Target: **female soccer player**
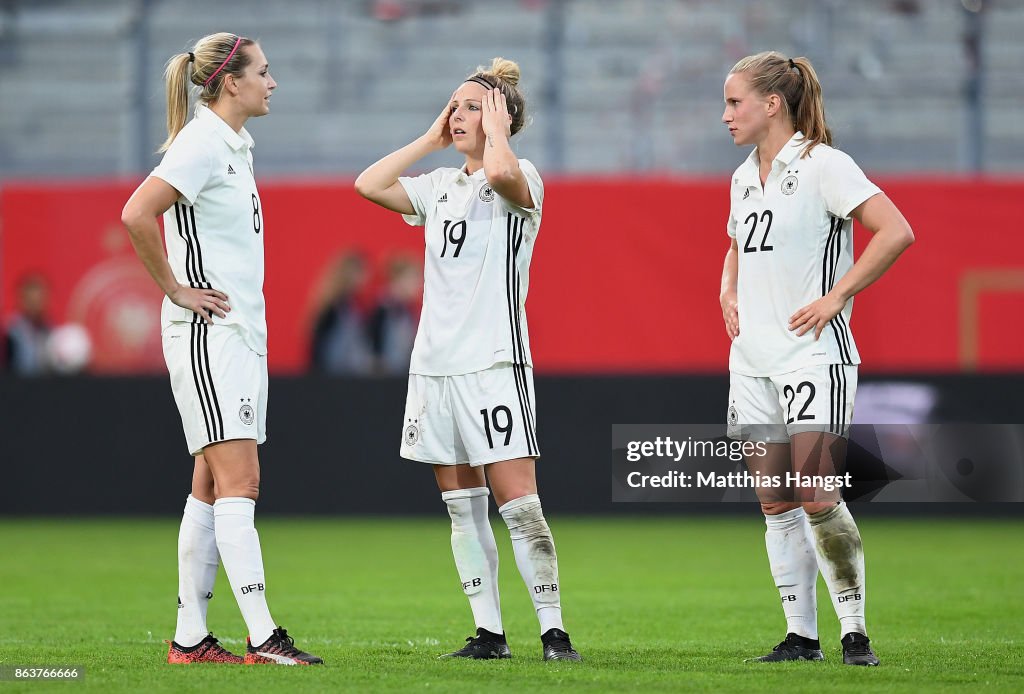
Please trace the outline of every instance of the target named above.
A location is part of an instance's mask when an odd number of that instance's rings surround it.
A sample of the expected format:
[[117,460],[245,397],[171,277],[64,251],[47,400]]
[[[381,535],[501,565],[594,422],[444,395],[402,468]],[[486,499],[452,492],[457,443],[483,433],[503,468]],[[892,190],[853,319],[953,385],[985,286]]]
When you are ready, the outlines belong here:
[[[217,662],[303,664],[322,663],[321,659],[297,649],[284,628],[276,627],[266,604],[264,567],[253,515],[261,478],[256,444],[264,442],[267,398],[266,329],[264,297],[263,216],[252,168],[252,139],[243,126],[249,118],[268,114],[270,97],[276,85],[263,52],[254,40],[220,32],[200,39],[191,51],[171,57],[166,70],[168,138],[160,149],[167,154],[128,201],[121,215],[137,254],[165,295],[162,308],[163,349],[189,450],[195,457],[191,496],[187,497],[179,538],[179,604],[177,627],[167,658],[169,663]],[[249,632],[245,659],[227,652],[207,630],[206,615],[220,556]],[[199,101],[194,118],[186,124],[190,84],[197,88]],[[166,256],[156,218],[162,214],[166,233]]]
[[[424,304],[412,355],[401,449],[402,457],[431,464],[452,520],[452,551],[477,627],[476,636],[450,656],[483,659],[511,657],[500,616],[496,544],[488,518],[488,480],[511,536],[517,565],[530,591],[539,621],[545,660],[580,660],[562,624],[555,548],[538,496],[534,462],[539,455],[535,427],[532,363],[525,313],[529,266],[541,220],[544,184],[532,162],[515,157],[508,140],[525,125],[525,102],[518,86],[520,71],[516,63],[496,57],[489,69],[481,67],[461,84],[424,135],[368,167],[355,182],[356,191],[374,203],[401,214],[411,226],[425,226]],[[441,168],[413,178],[400,175],[426,155],[453,145],[466,159],[462,168]]]
[[[722,118],[737,146],[755,145],[753,151],[732,176],[730,214],[727,231],[732,241],[725,260],[720,298],[727,332],[731,340],[728,428],[730,437],[767,441],[767,456],[747,460],[752,472],[786,477],[787,471],[807,475],[835,475],[842,468],[860,360],[849,326],[853,296],[879,278],[915,239],[909,225],[893,203],[866,177],[849,156],[832,147],[819,83],[809,60],[767,52],[741,59],[732,69],[724,85],[725,110]],[[823,660],[817,635],[815,581],[820,567],[840,621],[844,664],[877,665],[879,661],[869,645],[864,618],[865,580],[860,533],[838,490],[828,494],[821,485],[804,494],[762,488],[757,491],[767,523],[766,542],[771,569],[780,593],[788,627],[787,638],[759,661]],[[853,262],[852,217],[874,235],[857,262]]]

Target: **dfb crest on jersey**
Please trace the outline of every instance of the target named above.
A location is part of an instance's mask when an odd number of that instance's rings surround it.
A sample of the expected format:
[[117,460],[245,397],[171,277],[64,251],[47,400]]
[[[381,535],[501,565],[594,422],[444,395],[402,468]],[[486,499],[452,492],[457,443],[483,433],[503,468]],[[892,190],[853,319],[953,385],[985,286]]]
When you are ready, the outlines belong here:
[[484,184],[486,185],[482,186],[479,192],[479,198],[484,202],[492,202],[495,197],[495,193],[493,189],[489,184]]
[[738,423],[738,412],[735,406],[731,405],[728,411],[728,422],[731,427],[735,427]]
[[789,175],[782,181],[781,188],[781,192],[786,195],[791,195],[795,193],[798,187],[798,178],[794,175]]
[[254,420],[254,409],[247,403],[242,405],[239,411],[239,415],[240,419],[244,425],[249,426],[253,424]]
[[420,439],[420,430],[417,423],[417,420],[407,420],[410,422],[406,427],[404,431],[403,441],[405,445],[410,447],[416,445]]

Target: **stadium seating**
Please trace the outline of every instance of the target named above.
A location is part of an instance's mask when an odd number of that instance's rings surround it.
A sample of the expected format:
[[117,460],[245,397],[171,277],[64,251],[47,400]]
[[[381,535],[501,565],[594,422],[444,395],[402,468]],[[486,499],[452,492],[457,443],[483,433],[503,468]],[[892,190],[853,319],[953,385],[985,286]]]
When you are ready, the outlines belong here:
[[974,129],[963,98],[970,65],[963,39],[968,15],[958,0],[895,3],[887,0],[784,0],[770,4],[736,0],[602,0],[398,2],[402,17],[381,20],[378,3],[335,0],[252,1],[240,15],[237,5],[196,0],[170,2],[39,0],[12,0],[0,8],[0,85],[6,97],[0,115],[0,179],[135,175],[151,167],[164,132],[163,63],[210,30],[231,30],[260,39],[280,85],[272,117],[250,126],[259,143],[258,166],[263,174],[350,174],[424,130],[462,76],[499,53],[521,63],[534,120],[520,138],[519,151],[547,172],[596,173],[629,171],[690,174],[731,170],[738,159],[719,122],[722,79],[737,57],[768,48],[812,57],[824,84],[831,121],[840,143],[870,171],[967,172],[972,139],[979,138],[985,171],[1019,171],[1024,149],[1024,120],[1019,99],[1024,61],[1024,4],[991,0],[984,16],[984,128]]

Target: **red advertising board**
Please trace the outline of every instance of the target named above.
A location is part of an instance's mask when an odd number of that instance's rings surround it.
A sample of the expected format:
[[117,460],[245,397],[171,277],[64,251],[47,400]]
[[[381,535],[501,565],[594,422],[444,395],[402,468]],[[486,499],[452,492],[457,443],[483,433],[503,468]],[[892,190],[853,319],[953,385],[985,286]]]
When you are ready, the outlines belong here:
[[[722,262],[726,248],[727,180],[575,178],[548,181],[543,222],[531,272],[528,308],[532,344],[538,372],[640,373],[726,370],[728,346],[717,298]],[[857,297],[852,327],[867,371],[1023,370],[1024,236],[1012,231],[1024,199],[1024,181],[878,178],[878,182],[909,218],[918,240],[887,276]],[[120,210],[137,182],[109,182],[54,184],[6,184],[0,192],[0,301],[5,319],[15,310],[17,282],[28,273],[41,272],[50,283],[52,319],[84,323],[94,343],[92,370],[98,373],[160,372],[163,366],[159,343],[159,292],[136,258],[119,220]],[[271,368],[276,373],[299,373],[307,368],[312,308],[325,274],[340,255],[357,249],[366,256],[375,275],[366,292],[379,287],[386,262],[395,254],[422,255],[422,232],[358,197],[347,180],[323,180],[310,182],[264,182],[261,186],[265,214],[266,276]],[[868,233],[857,229],[857,248],[863,250]]]

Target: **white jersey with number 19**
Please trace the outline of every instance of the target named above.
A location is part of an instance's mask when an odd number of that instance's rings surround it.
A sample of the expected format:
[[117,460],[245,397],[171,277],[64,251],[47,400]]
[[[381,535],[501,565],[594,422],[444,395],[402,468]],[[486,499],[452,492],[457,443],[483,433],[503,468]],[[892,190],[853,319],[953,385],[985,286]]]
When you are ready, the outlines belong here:
[[478,372],[504,362],[533,367],[525,311],[529,279],[529,267],[542,216],[543,183],[535,167],[527,160],[518,160],[531,192],[533,207],[527,209],[501,198],[488,183],[482,168],[470,176],[461,169],[441,168],[420,176],[399,178],[416,213],[403,216],[411,226],[425,226],[424,299],[420,322],[411,358],[410,373],[429,376],[449,376]]
[[762,188],[756,148],[733,175],[727,234],[736,240],[738,249],[738,306],[740,333],[731,344],[730,371],[743,375],[759,377],[779,375],[817,364],[860,364],[860,358],[850,327],[853,302],[852,298],[815,341],[813,330],[799,337],[787,328],[790,315],[826,294],[853,265],[852,210],[880,191],[847,154],[821,143],[804,158],[800,156],[804,148],[803,135],[798,131],[776,156]]

